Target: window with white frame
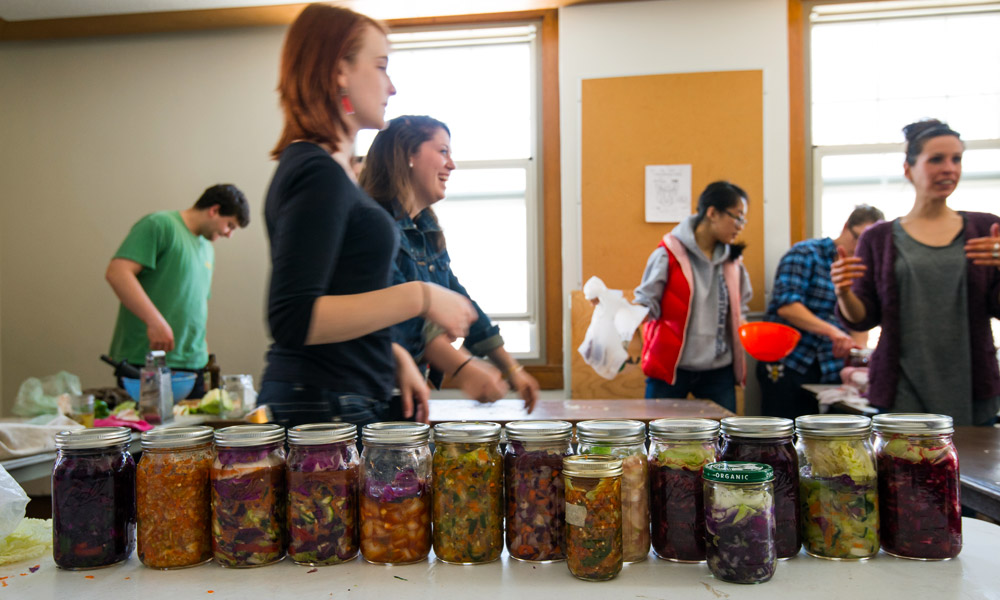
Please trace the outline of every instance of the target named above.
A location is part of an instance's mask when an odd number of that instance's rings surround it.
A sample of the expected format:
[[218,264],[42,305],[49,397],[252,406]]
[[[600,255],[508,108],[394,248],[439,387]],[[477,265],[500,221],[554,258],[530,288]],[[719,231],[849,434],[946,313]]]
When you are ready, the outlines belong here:
[[[903,178],[903,126],[925,117],[939,118],[961,134],[966,145],[961,183],[948,202],[954,209],[997,213],[1000,202],[1000,34],[1000,3],[895,1],[842,4],[818,4],[812,7],[810,35],[811,127],[813,186],[813,234],[836,237],[854,206],[863,202],[880,208],[889,220],[904,215],[913,204],[913,187]],[[994,334],[1000,334],[1000,322],[994,320]]]
[[[520,358],[539,358],[542,340],[540,324],[542,279],[539,192],[540,166],[537,89],[539,54],[536,40],[537,28],[532,24],[395,31],[389,35],[393,48],[388,70],[398,94],[389,100],[386,118],[407,114],[428,115],[447,124],[451,132],[452,155],[457,167],[449,179],[446,199],[433,206],[445,234],[454,272],[474,300],[501,328],[507,351]],[[355,152],[364,156],[376,132],[361,132]]]

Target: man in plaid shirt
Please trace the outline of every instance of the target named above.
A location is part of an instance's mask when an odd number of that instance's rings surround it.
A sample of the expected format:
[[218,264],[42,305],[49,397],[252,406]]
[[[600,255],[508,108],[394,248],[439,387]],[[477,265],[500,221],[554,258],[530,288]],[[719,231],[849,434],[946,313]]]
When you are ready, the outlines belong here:
[[840,383],[839,373],[851,348],[858,346],[853,337],[840,328],[833,312],[837,302],[829,268],[838,257],[837,247],[843,247],[848,255],[853,255],[859,237],[868,227],[884,218],[882,211],[867,205],[859,205],[852,212],[838,237],[806,240],[795,244],[780,260],[765,319],[794,327],[802,333],[802,338],[792,353],[779,362],[757,364],[757,375],[762,394],[762,415],[790,418],[818,412],[818,404],[814,396],[800,387],[805,383]]

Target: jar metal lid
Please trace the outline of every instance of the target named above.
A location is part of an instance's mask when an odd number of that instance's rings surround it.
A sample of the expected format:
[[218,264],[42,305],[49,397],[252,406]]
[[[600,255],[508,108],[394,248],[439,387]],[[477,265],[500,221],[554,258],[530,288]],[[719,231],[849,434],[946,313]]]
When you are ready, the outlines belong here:
[[615,444],[639,444],[645,441],[646,432],[645,425],[642,421],[634,420],[588,420],[577,423],[576,428],[578,437],[581,442]]
[[207,426],[183,426],[149,430],[141,434],[141,446],[145,449],[181,448],[201,445],[211,443],[214,437],[214,430]]
[[261,424],[259,425],[239,425],[231,426],[220,429],[215,432],[215,441],[218,446],[229,447],[250,447],[285,441],[285,429],[278,424]]
[[621,476],[623,471],[623,460],[607,455],[572,455],[563,458],[563,472],[565,476],[599,478]]
[[349,423],[313,423],[288,428],[287,435],[288,443],[299,445],[320,445],[341,442],[354,442],[357,438],[357,425]]
[[709,481],[738,484],[761,483],[774,480],[773,468],[766,464],[750,462],[728,461],[709,463],[703,468],[703,479]]
[[110,447],[123,444],[129,444],[131,440],[131,429],[124,427],[102,427],[58,432],[55,437],[56,449],[93,449]]
[[375,444],[404,445],[428,443],[431,428],[428,424],[403,421],[393,421],[391,422],[382,422],[365,425],[362,430],[362,439],[364,444]]
[[571,439],[572,431],[572,426],[569,422],[556,420],[540,420],[536,421],[514,421],[507,424],[505,429],[508,440],[515,441],[558,441]]
[[649,422],[650,437],[683,440],[712,440],[718,436],[720,426],[719,422],[711,419],[695,418],[663,418]]
[[500,441],[501,428],[499,424],[491,422],[464,421],[462,422],[448,422],[435,425],[433,430],[435,442],[456,443],[494,443]]
[[794,429],[794,423],[791,419],[776,417],[726,417],[721,420],[721,430],[723,434],[733,436],[755,438],[771,438],[791,436]]
[[866,436],[870,434],[871,428],[871,419],[861,415],[845,415],[824,414],[820,415],[809,415],[801,416],[795,419],[796,432],[800,435],[818,437],[857,436]]
[[949,434],[954,432],[953,418],[946,415],[922,413],[891,413],[875,415],[872,419],[874,430],[878,432],[912,434]]

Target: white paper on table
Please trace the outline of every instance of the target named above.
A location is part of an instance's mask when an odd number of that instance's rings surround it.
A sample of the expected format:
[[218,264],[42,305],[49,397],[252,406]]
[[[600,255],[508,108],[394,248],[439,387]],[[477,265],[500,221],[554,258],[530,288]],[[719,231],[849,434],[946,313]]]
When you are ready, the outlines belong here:
[[678,223],[691,213],[692,194],[691,189],[691,164],[684,165],[646,165],[645,170],[645,221],[652,223]]

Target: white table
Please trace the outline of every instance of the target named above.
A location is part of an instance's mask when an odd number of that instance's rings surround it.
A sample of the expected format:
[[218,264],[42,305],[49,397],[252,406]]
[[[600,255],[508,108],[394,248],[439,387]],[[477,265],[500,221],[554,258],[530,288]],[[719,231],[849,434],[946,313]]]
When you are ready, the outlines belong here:
[[[941,562],[908,561],[881,554],[869,561],[854,563],[819,560],[803,554],[779,564],[773,580],[761,585],[738,585],[715,580],[705,565],[680,565],[652,558],[626,568],[615,580],[598,584],[573,579],[564,563],[533,565],[504,557],[492,564],[466,567],[443,564],[432,559],[413,565],[389,567],[368,564],[359,559],[346,564],[312,569],[285,561],[266,567],[244,570],[226,569],[210,564],[183,570],[165,572],[146,569],[134,556],[125,563],[111,568],[80,572],[58,570],[50,557],[0,567],[0,576],[8,586],[0,589],[0,598],[31,600],[134,598],[145,600],[316,598],[399,600],[555,600],[682,599],[726,600],[792,598],[799,600],[867,600],[871,599],[934,600],[1000,600],[1000,562],[996,559],[1000,543],[1000,527],[981,521],[963,518],[964,549],[958,558]],[[40,566],[34,574],[28,570],[36,564]]]

